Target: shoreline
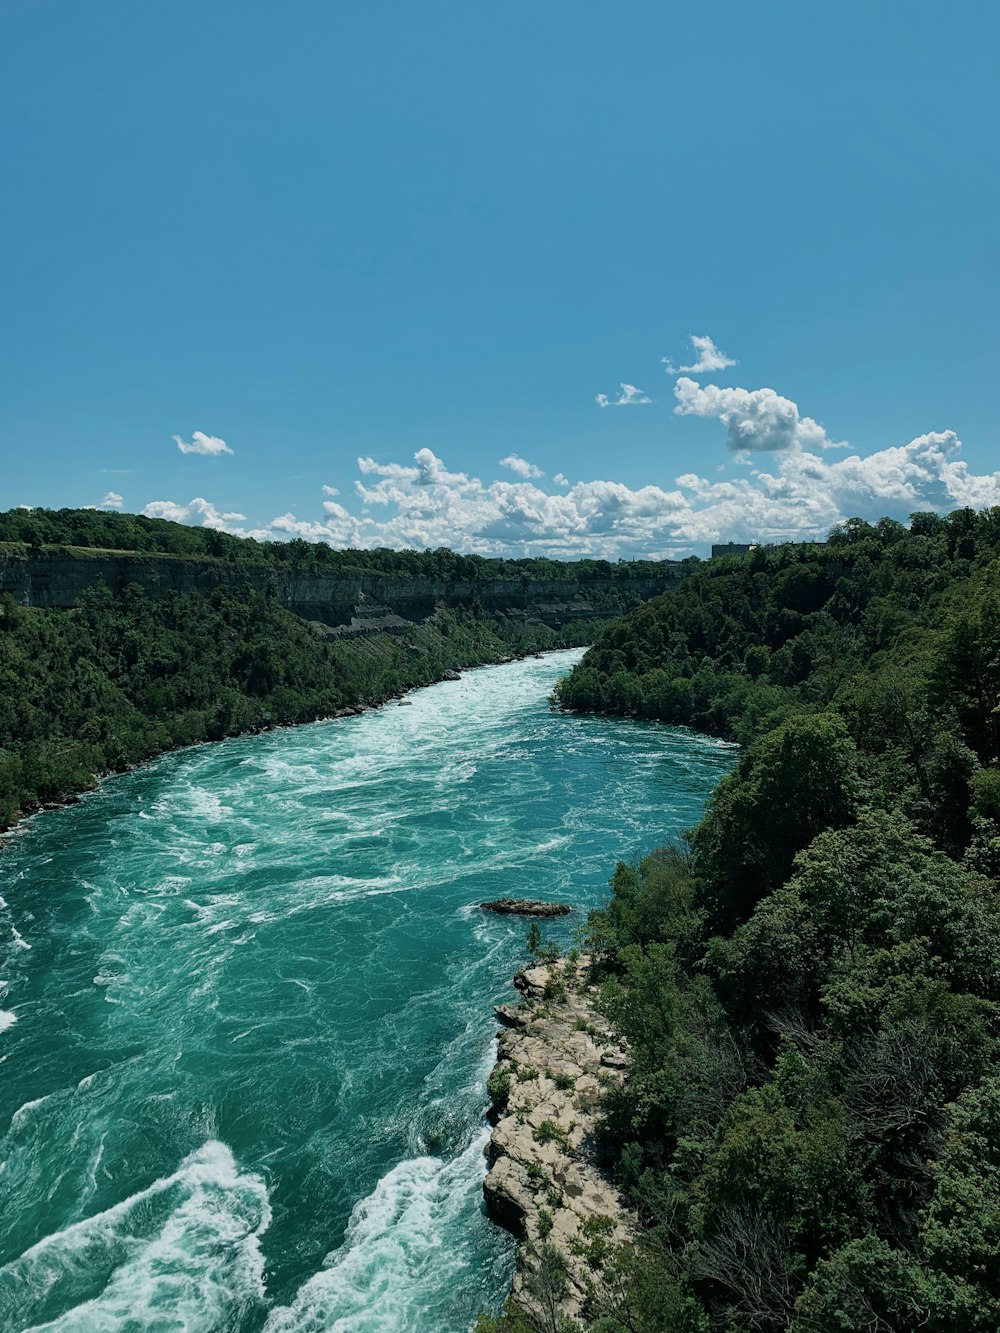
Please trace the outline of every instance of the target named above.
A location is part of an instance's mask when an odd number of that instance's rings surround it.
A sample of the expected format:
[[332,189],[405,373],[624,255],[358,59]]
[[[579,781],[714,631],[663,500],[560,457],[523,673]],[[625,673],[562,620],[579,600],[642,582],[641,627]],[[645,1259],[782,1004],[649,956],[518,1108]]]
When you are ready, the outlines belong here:
[[522,996],[518,1005],[500,1004],[495,1012],[503,1027],[498,1036],[497,1061],[487,1083],[491,1106],[488,1118],[494,1126],[486,1152],[489,1168],[482,1184],[489,1217],[517,1237],[516,1269],[505,1307],[538,1318],[550,1317],[553,1306],[570,1321],[578,1320],[601,1292],[603,1264],[617,1248],[634,1240],[639,1220],[624,1206],[615,1186],[596,1163],[595,1136],[603,1091],[624,1082],[628,1063],[626,1045],[593,1006],[596,990],[590,980],[590,958],[573,954],[518,971],[513,983]]
[[264,735],[276,731],[342,720],[382,709],[393,702],[405,699],[408,695],[441,683],[460,680],[462,672],[475,670],[543,657],[550,653],[575,651],[578,647],[585,650],[591,645],[570,645],[570,646],[520,652],[512,651],[461,667],[445,667],[437,678],[396,690],[375,701],[347,704],[335,712],[296,722],[267,724],[236,731],[214,739],[205,739],[167,747],[122,768],[96,773],[90,786],[21,810],[14,822],[0,829],[0,858],[14,839],[26,835],[35,817],[41,813],[54,812],[79,804],[84,798],[101,788],[106,782],[139,770],[168,755],[247,736]]

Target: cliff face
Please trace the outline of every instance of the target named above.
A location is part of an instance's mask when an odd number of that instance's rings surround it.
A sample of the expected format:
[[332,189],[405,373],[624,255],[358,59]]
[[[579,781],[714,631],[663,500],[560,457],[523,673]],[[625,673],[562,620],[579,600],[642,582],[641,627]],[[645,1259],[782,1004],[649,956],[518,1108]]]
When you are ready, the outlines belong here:
[[498,1062],[488,1083],[495,1123],[487,1153],[490,1168],[483,1185],[486,1206],[492,1217],[519,1237],[518,1262],[511,1293],[512,1306],[528,1315],[536,1327],[555,1327],[554,1310],[575,1323],[605,1288],[601,1270],[610,1248],[630,1242],[638,1221],[625,1209],[614,1185],[603,1175],[594,1160],[594,1140],[604,1089],[622,1084],[628,1061],[622,1042],[593,1007],[594,994],[588,983],[588,957],[525,968],[514,981],[524,998],[519,1006],[502,1005],[496,1012],[506,1029],[499,1033]]
[[209,592],[222,586],[271,592],[282,605],[304,618],[324,624],[341,636],[404,628],[431,615],[437,607],[479,607],[483,612],[537,620],[550,625],[618,615],[677,584],[683,576],[680,565],[666,567],[663,576],[623,580],[610,578],[581,582],[570,577],[550,581],[504,580],[488,582],[450,580],[363,573],[348,576],[301,569],[234,563],[222,560],[124,552],[78,552],[68,548],[0,549],[0,594],[9,593],[21,604],[39,607],[74,607],[87,589],[103,583],[116,591],[134,583],[150,597],[160,598],[171,592]]

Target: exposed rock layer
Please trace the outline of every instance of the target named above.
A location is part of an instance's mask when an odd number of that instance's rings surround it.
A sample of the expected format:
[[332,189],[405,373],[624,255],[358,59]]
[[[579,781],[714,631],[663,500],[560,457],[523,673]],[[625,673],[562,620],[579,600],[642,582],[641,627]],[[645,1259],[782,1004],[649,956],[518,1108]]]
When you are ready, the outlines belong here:
[[565,579],[531,581],[514,578],[486,581],[438,579],[361,571],[354,575],[288,566],[241,564],[215,558],[54,548],[0,547],[0,594],[9,592],[21,604],[43,607],[73,607],[88,588],[103,583],[115,590],[137,583],[149,596],[162,597],[170,592],[209,591],[219,587],[239,587],[271,592],[284,607],[345,637],[383,632],[403,633],[432,614],[438,606],[474,608],[486,613],[540,621],[549,625],[616,616],[682,581],[683,566],[663,561],[661,575],[631,579],[608,578],[577,581],[569,564]]
[[514,981],[523,998],[519,1006],[500,1005],[496,1012],[504,1027],[499,1036],[498,1061],[489,1083],[496,1123],[486,1152],[491,1166],[483,1185],[489,1214],[521,1239],[512,1296],[522,1306],[541,1314],[535,1281],[545,1245],[554,1248],[566,1267],[566,1286],[559,1303],[563,1313],[574,1319],[583,1312],[591,1285],[600,1279],[588,1258],[595,1243],[629,1241],[635,1225],[613,1185],[593,1161],[593,1138],[602,1088],[623,1081],[627,1058],[621,1042],[593,1008],[593,990],[588,985],[589,959],[566,960],[524,969]]

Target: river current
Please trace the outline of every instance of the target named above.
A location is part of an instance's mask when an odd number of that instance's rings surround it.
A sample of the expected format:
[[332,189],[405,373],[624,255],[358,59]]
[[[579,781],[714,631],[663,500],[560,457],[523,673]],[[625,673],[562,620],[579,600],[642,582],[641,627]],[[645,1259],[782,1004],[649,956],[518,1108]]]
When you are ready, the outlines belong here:
[[603,901],[615,860],[635,858],[695,823],[714,784],[733,762],[733,748],[689,732],[634,721],[553,714],[546,701],[553,684],[581,654],[576,651],[466,673],[374,713],[183,750],[105,784],[74,807],[37,816],[0,859],[0,1331],[264,1333],[457,1333],[504,1295],[513,1267],[513,1241],[482,1214],[485,1081],[495,1054],[493,1004],[512,997],[510,975],[525,959],[526,921],[483,915],[476,904],[499,895],[547,897],[582,909],[546,932],[565,945],[588,907]]

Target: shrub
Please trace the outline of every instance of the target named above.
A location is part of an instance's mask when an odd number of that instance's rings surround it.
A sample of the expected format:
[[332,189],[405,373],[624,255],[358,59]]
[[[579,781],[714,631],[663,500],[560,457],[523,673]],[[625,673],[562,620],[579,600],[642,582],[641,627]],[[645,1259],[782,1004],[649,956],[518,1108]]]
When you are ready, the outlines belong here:
[[565,1147],[567,1142],[566,1131],[562,1129],[550,1119],[544,1119],[536,1131],[536,1137],[541,1144],[553,1142]]
[[501,1108],[507,1105],[511,1087],[512,1077],[510,1068],[498,1065],[492,1072],[487,1080],[486,1088],[491,1101],[494,1105]]

